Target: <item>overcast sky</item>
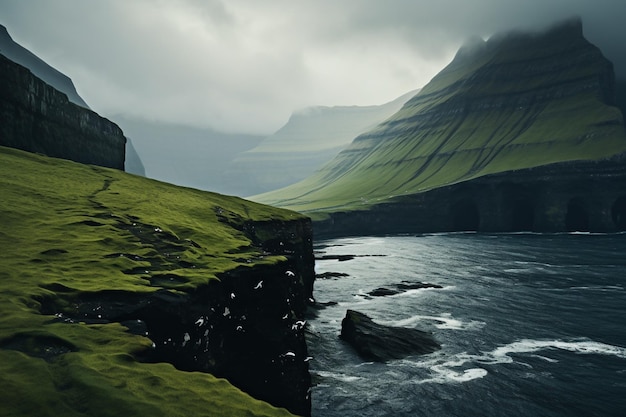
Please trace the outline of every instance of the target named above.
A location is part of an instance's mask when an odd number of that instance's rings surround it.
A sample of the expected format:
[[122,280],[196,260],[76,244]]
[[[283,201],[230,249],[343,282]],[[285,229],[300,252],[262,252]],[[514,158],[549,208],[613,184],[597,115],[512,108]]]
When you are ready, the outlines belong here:
[[[555,21],[577,15],[582,16],[586,37],[601,48],[612,61],[626,60],[626,6],[622,0],[214,0],[0,0],[0,21],[15,40],[73,79],[79,93],[93,109],[108,117],[120,113],[152,119],[247,133],[272,133],[285,123],[292,111],[311,105],[359,105],[382,104],[425,84],[449,62],[460,45],[473,34],[487,39],[493,33],[514,28],[542,28]],[[615,63],[620,72],[626,65],[620,61]]]

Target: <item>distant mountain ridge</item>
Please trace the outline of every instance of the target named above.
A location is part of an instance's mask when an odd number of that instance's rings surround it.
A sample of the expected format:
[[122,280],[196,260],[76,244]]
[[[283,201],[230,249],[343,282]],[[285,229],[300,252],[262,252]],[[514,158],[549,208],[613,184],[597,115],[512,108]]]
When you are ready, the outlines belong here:
[[[541,33],[512,32],[494,36],[486,42],[475,42],[461,49],[452,62],[433,79],[397,113],[373,129],[358,137],[332,161],[314,175],[290,187],[253,197],[257,201],[308,213],[320,219],[327,218],[337,226],[338,216],[351,224],[351,231],[380,222],[379,232],[385,232],[383,217],[372,218],[371,211],[379,211],[412,222],[415,230],[454,230],[460,229],[487,230],[486,216],[479,216],[481,204],[493,212],[493,206],[502,196],[484,191],[480,196],[464,193],[466,200],[462,205],[452,190],[446,195],[434,191],[448,187],[453,190],[484,177],[498,175],[499,181],[506,181],[506,173],[528,172],[513,176],[522,188],[531,183],[539,189],[524,194],[528,200],[531,221],[524,225],[525,230],[545,229],[566,230],[567,199],[576,197],[556,188],[560,172],[569,172],[560,186],[575,192],[578,182],[594,177],[600,178],[608,172],[621,172],[621,156],[626,150],[626,135],[622,113],[616,106],[613,66],[599,49],[584,39],[581,20],[573,18]],[[596,210],[603,219],[597,230],[612,230],[610,203],[619,201],[619,185],[614,183],[610,194],[602,197],[609,206],[602,209],[588,196],[581,200],[587,213]],[[540,181],[538,167],[577,163],[581,167],[578,179],[571,176],[572,169],[560,170],[556,168]],[[465,223],[452,221],[458,204],[477,214],[474,221]],[[414,219],[418,212],[431,219],[432,226]],[[504,221],[497,225],[489,226],[489,230],[509,230]],[[603,161],[609,161],[616,166],[608,170],[603,169]],[[449,217],[435,222],[434,211]],[[559,196],[561,200],[549,203],[550,194]],[[545,182],[550,175],[556,180],[551,184]],[[403,206],[402,214],[391,209]]]
[[116,115],[114,119],[131,139],[141,156],[148,177],[178,185],[225,194],[244,196],[248,191],[248,177],[240,178],[227,176],[226,172],[237,155],[257,145],[264,137],[259,135],[227,133],[208,128],[202,128]]
[[372,128],[399,110],[419,90],[413,90],[383,105],[359,106],[314,106],[293,113],[286,124],[273,134],[265,138],[255,147],[236,156],[226,174],[227,178],[237,178],[248,183],[248,195],[261,193],[290,185],[307,177],[333,158],[358,135]]

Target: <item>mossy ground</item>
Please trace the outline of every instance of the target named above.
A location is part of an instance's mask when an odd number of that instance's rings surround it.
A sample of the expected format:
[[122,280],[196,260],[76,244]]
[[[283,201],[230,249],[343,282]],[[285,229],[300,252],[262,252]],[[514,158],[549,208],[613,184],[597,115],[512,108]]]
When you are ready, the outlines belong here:
[[[41,313],[41,301],[55,295],[55,291],[74,294],[108,291],[147,293],[165,289],[184,292],[218,278],[218,274],[238,267],[279,262],[281,257],[264,256],[238,228],[245,220],[298,219],[297,214],[231,197],[178,187],[104,168],[83,165],[0,147],[0,385],[0,413],[4,416],[270,416],[291,414],[250,397],[225,381],[206,374],[179,371],[169,364],[146,364],[135,360],[135,354],[151,348],[152,342],[147,338],[131,334],[120,324],[64,323]],[[181,279],[171,280],[154,279],[164,273]]]

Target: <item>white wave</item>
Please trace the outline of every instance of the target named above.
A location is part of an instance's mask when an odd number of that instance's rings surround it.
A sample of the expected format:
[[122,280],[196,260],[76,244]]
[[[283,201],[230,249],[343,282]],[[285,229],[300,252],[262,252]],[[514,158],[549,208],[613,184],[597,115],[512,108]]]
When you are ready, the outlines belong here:
[[324,378],[329,378],[337,380],[344,382],[350,382],[357,381],[363,379],[362,377],[348,375],[346,374],[332,372],[326,371],[316,371],[316,373],[320,376]]
[[571,290],[583,290],[602,291],[613,291],[615,290],[622,291],[625,289],[621,286],[615,285],[611,285],[607,286],[578,286],[570,287]]
[[552,363],[556,363],[560,362],[556,359],[550,358],[542,355],[538,355],[534,354],[536,355],[531,355],[532,357],[544,360],[544,361]]
[[[557,363],[558,360],[541,355],[535,353],[548,350],[558,350],[571,352],[577,354],[590,354],[614,356],[626,360],[626,348],[589,340],[566,341],[562,340],[538,340],[524,339],[498,347],[492,351],[474,355],[464,352],[457,354],[452,357],[440,355],[429,360],[423,361],[408,361],[413,366],[429,370],[432,376],[415,382],[420,384],[429,383],[462,383],[485,377],[489,371],[475,366],[480,364],[491,365],[513,363],[512,355],[533,354],[528,356],[544,360],[550,363]],[[522,362],[515,362],[521,365],[531,366]]]
[[573,352],[579,354],[589,354],[608,355],[626,359],[626,348],[602,343],[591,340],[570,341],[556,340],[536,340],[524,339],[513,343],[499,347],[486,355],[488,359],[494,360],[498,363],[507,362],[512,362],[512,358],[508,355],[513,354],[533,353],[544,350],[556,349]]
[[479,368],[475,368],[467,369],[461,372],[454,371],[448,368],[442,368],[437,370],[437,374],[435,377],[420,381],[420,383],[447,383],[451,382],[460,383],[467,382],[485,377],[488,373],[485,369]]
[[419,384],[432,383],[444,384],[449,383],[463,383],[482,378],[488,374],[487,370],[477,367],[473,367],[466,369],[457,369],[465,366],[470,363],[475,362],[478,357],[474,355],[469,355],[464,352],[457,355],[450,360],[441,362],[441,358],[449,358],[446,356],[425,361],[404,361],[404,363],[409,363],[414,366],[426,369],[430,372],[431,377],[412,382]]
[[420,296],[425,294],[431,291],[435,291],[450,290],[455,288],[455,286],[447,286],[440,288],[422,288],[412,289],[396,294],[390,296],[393,297],[411,297]]
[[466,322],[452,317],[451,313],[444,313],[439,316],[419,315],[415,315],[405,319],[393,321],[381,322],[384,324],[393,326],[408,327],[413,326],[421,322],[427,321],[428,322],[434,322],[434,326],[439,329],[460,330],[464,330],[480,328],[484,326],[485,322],[475,321]]

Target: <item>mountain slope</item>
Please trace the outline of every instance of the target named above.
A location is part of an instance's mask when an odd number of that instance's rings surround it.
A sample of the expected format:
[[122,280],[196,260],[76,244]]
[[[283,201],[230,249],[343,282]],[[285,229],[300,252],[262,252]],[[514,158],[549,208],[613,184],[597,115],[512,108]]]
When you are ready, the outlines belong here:
[[405,102],[415,95],[416,91],[411,91],[388,103],[371,106],[357,106],[311,107],[293,114],[284,126],[255,147],[236,156],[225,175],[228,178],[237,178],[248,185],[248,195],[260,193],[280,188],[304,179],[334,157],[358,135],[372,128],[399,110]]
[[205,372],[227,378],[254,395],[305,415],[307,410],[308,368],[304,360],[281,362],[278,355],[287,350],[305,359],[304,335],[292,329],[309,297],[314,272],[309,220],[300,215],[235,198],[173,186],[111,169],[78,164],[0,146],[0,372],[2,415],[29,416],[104,416],[121,415],[144,416],[287,416],[288,412],[252,398],[229,383]]
[[626,151],[626,138],[621,112],[614,105],[614,78],[611,64],[597,48],[583,38],[581,21],[572,19],[541,34],[510,33],[494,36],[486,42],[476,42],[461,49],[455,59],[397,113],[374,129],[358,137],[332,161],[308,179],[285,189],[253,197],[257,201],[307,212],[327,212],[363,209],[399,196],[410,195],[492,174],[568,161],[600,160]]

